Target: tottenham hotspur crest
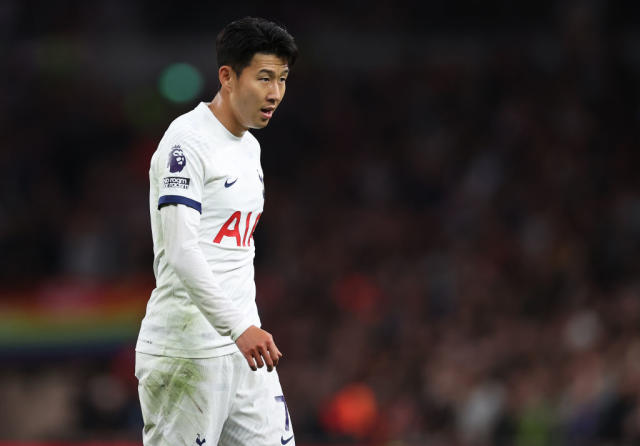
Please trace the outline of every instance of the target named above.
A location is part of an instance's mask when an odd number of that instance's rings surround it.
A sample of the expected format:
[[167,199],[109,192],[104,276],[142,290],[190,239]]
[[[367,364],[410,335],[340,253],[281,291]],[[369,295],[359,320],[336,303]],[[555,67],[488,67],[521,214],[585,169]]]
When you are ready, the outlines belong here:
[[182,171],[186,165],[186,158],[183,151],[179,145],[174,145],[170,151],[168,160],[167,165],[171,173],[178,172]]

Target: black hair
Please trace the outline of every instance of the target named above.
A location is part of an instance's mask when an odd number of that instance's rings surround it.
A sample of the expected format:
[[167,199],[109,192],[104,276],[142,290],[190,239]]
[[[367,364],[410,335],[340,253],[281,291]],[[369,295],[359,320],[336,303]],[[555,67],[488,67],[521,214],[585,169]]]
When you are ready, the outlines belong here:
[[287,32],[285,28],[275,23],[262,18],[246,17],[230,23],[223,28],[218,35],[216,41],[216,46],[218,67],[229,65],[239,76],[244,68],[250,64],[254,54],[259,53],[273,54],[287,61],[290,68],[295,62],[298,55],[298,49],[293,37]]

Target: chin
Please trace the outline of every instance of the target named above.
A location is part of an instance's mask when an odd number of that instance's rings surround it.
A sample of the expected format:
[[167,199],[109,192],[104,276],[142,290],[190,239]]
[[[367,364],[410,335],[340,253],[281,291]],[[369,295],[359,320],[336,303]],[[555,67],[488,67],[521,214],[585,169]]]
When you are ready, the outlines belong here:
[[266,127],[269,123],[269,120],[266,121],[265,121],[254,123],[254,125],[250,128],[259,129]]

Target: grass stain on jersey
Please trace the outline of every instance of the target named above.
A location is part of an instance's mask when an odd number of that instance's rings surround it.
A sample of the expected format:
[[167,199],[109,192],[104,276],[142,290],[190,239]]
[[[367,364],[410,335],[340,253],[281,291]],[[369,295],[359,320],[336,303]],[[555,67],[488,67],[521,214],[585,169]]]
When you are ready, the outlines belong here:
[[197,315],[191,314],[186,314],[180,321],[179,323],[181,327],[182,331],[186,331],[188,327],[192,324]]
[[168,323],[169,327],[175,327],[175,330],[180,330],[182,336],[189,336],[193,334],[193,330],[198,326],[198,321],[202,316],[199,310],[195,309],[192,311],[182,312],[169,316]]

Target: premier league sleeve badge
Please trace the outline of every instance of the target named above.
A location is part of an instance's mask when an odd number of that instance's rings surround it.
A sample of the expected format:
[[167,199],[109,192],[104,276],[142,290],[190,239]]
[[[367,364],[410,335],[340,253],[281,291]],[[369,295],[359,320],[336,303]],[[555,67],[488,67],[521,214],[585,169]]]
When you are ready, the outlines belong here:
[[167,165],[171,173],[179,172],[183,170],[187,162],[186,157],[180,145],[175,145],[170,149]]

